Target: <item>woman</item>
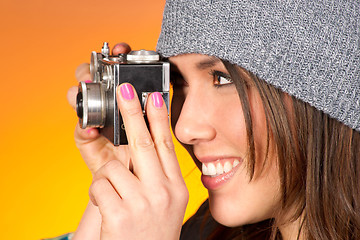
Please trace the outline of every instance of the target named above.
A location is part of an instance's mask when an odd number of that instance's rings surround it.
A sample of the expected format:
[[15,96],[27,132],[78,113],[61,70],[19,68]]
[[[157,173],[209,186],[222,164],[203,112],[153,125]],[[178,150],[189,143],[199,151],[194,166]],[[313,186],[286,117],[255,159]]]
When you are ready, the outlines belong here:
[[[360,239],[360,72],[359,68],[360,54],[360,4],[356,1],[170,1],[166,3],[161,35],[156,50],[172,63],[172,77],[174,92],[171,121],[175,135],[188,151],[202,172],[202,182],[209,192],[209,201],[183,226],[181,239],[197,239],[204,237],[215,239]],[[165,107],[159,94],[153,93],[147,106],[150,128],[149,133],[142,118],[141,109],[131,85],[123,84],[117,90],[117,101],[126,125],[129,147],[114,148],[94,129],[82,130],[77,127],[75,134],[77,145],[94,176],[90,192],[91,201],[73,239],[126,239],[179,239],[188,194],[179,169],[171,140]],[[88,65],[81,65],[77,72],[78,80],[89,80]],[[113,49],[114,53],[127,53],[131,48],[125,44],[118,44]],[[208,206],[212,215],[205,213]]]

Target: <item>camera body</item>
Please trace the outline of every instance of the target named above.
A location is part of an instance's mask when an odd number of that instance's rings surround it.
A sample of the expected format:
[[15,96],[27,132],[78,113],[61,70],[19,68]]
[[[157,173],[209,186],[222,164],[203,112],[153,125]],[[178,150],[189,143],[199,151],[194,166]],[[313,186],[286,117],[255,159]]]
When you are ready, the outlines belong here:
[[116,87],[126,82],[132,84],[136,91],[143,110],[145,120],[147,124],[145,108],[148,96],[153,92],[161,92],[167,109],[169,108],[170,70],[170,63],[160,60],[160,56],[156,52],[143,50],[133,51],[128,54],[120,54],[116,56],[109,55],[110,50],[107,43],[105,42],[100,53],[92,52],[91,57],[90,70],[92,82],[80,82],[76,102],[76,109],[81,128],[94,127],[98,128],[100,133],[104,136],[116,146],[127,144],[127,140],[124,123],[118,108],[116,98]]

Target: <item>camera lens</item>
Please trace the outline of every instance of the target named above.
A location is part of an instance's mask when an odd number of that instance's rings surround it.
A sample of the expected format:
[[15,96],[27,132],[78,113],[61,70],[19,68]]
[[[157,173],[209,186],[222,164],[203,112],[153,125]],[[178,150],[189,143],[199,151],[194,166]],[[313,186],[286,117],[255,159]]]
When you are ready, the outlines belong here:
[[76,102],[76,106],[77,116],[79,117],[79,121],[81,128],[94,127],[104,127],[105,123],[106,113],[105,105],[106,107],[105,97],[105,93],[104,88],[101,83],[90,83],[80,82]]
[[82,92],[78,92],[76,99],[76,109],[77,115],[81,120],[83,117],[83,96]]

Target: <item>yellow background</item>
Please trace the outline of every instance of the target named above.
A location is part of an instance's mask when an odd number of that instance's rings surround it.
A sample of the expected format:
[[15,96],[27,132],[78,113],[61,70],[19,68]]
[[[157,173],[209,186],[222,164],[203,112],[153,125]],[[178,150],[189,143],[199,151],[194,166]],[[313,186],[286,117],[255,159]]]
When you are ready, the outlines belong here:
[[[112,46],[119,41],[129,42],[133,49],[155,49],[156,43],[160,30],[164,0],[107,0],[30,0],[0,0],[0,45],[1,49],[0,70],[1,77],[0,94],[0,113],[1,133],[0,156],[1,162],[0,185],[0,220],[0,239],[38,239],[55,236],[75,230],[88,201],[88,188],[91,182],[91,177],[74,144],[73,131],[77,119],[74,110],[67,104],[66,97],[67,88],[76,84],[74,73],[76,66],[83,62],[88,62],[92,50],[100,50],[103,41],[108,41]],[[186,217],[193,213],[200,202],[207,196],[200,182],[200,174],[178,144],[177,150],[182,170],[189,188],[191,197]]]

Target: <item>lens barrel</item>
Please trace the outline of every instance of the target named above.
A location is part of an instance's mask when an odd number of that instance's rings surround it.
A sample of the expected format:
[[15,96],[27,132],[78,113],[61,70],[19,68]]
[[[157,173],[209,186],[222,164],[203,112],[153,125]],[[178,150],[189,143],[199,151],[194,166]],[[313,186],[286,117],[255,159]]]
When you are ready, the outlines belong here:
[[90,83],[80,82],[78,89],[78,92],[76,102],[76,107],[77,115],[79,118],[80,127],[84,129],[88,127],[104,127],[105,124],[106,112],[105,92],[101,84],[102,83]]

